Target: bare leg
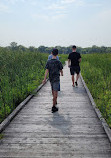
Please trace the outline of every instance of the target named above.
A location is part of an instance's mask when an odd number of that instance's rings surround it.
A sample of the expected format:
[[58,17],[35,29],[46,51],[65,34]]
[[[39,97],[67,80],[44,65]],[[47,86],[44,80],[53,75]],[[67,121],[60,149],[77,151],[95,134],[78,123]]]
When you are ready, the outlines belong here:
[[54,95],[53,88],[52,90],[52,97]]
[[53,91],[53,106],[55,106],[57,102],[58,91]]
[[71,86],[74,86],[74,75],[72,75],[72,81],[73,85]]
[[76,83],[78,80],[80,75],[78,73],[76,77]]

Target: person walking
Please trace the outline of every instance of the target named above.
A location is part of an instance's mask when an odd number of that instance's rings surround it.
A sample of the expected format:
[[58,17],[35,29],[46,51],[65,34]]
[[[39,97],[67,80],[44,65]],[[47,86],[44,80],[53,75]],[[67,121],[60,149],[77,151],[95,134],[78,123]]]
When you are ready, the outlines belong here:
[[[72,86],[75,87],[75,85],[78,86],[78,82],[77,82],[79,78],[80,68],[80,64],[79,64],[81,61],[81,57],[80,52],[79,54],[76,50],[76,46],[74,46],[76,45],[72,46],[72,53],[69,54],[68,59],[68,66],[70,69],[70,73],[72,76]],[[77,74],[76,78],[76,82],[74,79],[75,72]]]
[[53,98],[53,102],[52,111],[53,113],[59,110],[58,109],[57,106],[56,108],[58,93],[59,88],[60,76],[60,71],[62,76],[63,76],[63,70],[62,70],[63,68],[62,63],[58,60],[56,58],[58,54],[58,49],[53,49],[52,54],[53,56],[51,60],[48,60],[45,68],[46,68],[45,76],[43,82],[43,84],[45,84],[48,73],[49,73],[49,78],[51,85],[52,92]]
[[[51,60],[53,56],[53,55],[52,51],[51,53],[48,57],[48,60]],[[56,57],[57,60],[59,60],[58,54]],[[57,91],[60,91],[60,82],[59,85],[59,90]]]

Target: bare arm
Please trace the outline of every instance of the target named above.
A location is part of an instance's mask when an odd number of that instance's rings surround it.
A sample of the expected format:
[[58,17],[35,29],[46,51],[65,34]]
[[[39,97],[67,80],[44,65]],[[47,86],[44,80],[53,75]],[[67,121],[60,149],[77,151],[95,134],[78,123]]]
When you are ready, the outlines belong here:
[[47,76],[49,72],[48,68],[47,70],[46,68],[45,75],[44,79],[42,83],[45,84]]
[[81,61],[81,57],[79,60],[79,64]]
[[72,60],[68,59],[68,67],[70,67],[70,61]]
[[63,76],[63,70],[60,70],[61,76]]

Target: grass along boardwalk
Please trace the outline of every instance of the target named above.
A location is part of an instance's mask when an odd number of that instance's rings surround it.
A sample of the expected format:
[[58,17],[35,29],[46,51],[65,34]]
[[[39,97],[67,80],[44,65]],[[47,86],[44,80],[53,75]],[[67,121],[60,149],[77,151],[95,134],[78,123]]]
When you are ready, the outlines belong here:
[[51,113],[52,102],[52,98],[50,84],[49,82],[41,89],[37,95],[32,98],[20,112],[12,121],[7,128],[3,131],[4,138],[0,142],[0,157],[11,158],[45,158],[111,158],[111,146],[107,136],[91,104],[87,94],[84,88],[80,79],[79,80],[79,84],[78,88],[72,88],[71,78],[67,64],[64,68],[64,75],[61,79],[61,92],[59,92],[58,103],[59,111],[55,113]]

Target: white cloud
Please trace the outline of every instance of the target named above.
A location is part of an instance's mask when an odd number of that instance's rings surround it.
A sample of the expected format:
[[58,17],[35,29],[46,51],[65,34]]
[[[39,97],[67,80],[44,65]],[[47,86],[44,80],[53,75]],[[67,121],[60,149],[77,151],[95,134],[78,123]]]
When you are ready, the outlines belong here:
[[28,4],[32,6],[37,6],[37,5],[39,1],[40,0],[0,0],[3,1],[4,4],[11,5],[15,5],[19,3],[23,4],[21,3],[25,4]]
[[48,10],[49,16],[48,15],[46,19],[46,15],[45,14],[45,19],[52,20],[63,19],[67,14],[67,9],[66,5],[61,4],[60,1],[58,1],[56,2],[51,4],[47,7],[44,7],[45,10]]
[[64,4],[68,4],[76,2],[78,0],[61,0],[61,3]]
[[15,4],[18,2],[25,2],[27,0],[7,0],[8,3]]
[[83,0],[79,0],[77,1],[76,2],[76,6],[80,7],[85,6],[85,2]]
[[103,11],[96,16],[95,21],[95,26],[96,24],[95,28],[99,29],[97,30],[102,32],[102,35],[103,33],[105,37],[106,35],[108,39],[108,36],[111,36],[111,9],[109,10]]
[[8,6],[5,5],[0,3],[0,12],[3,12],[7,13],[11,12],[11,11]]
[[46,8],[45,6],[45,9],[52,10],[57,10],[55,11],[59,10],[61,11],[65,10],[63,11],[68,11],[68,9],[73,2],[76,6],[83,6],[84,4],[84,0],[58,0],[60,1],[55,1],[57,2],[51,4]]
[[57,4],[53,4],[49,6],[48,5],[47,9],[52,10],[64,10],[65,8],[65,6]]
[[52,20],[56,20],[65,18],[66,14],[57,14],[59,15],[52,16]]
[[86,1],[84,0],[61,0],[61,2],[60,0],[61,4],[66,5],[70,4],[69,5],[73,3],[77,6],[81,7],[79,6],[91,7],[89,6],[94,7],[98,7],[102,6],[102,3],[93,2],[91,3],[90,1],[86,3]]
[[49,17],[46,15],[37,14],[33,14],[32,16],[34,20],[35,18],[35,20],[39,19],[42,20],[40,19],[45,20],[49,20]]
[[100,13],[99,12],[98,18],[101,18],[99,19],[103,21],[107,21],[111,22],[111,8],[110,10],[106,10]]
[[32,16],[34,20],[38,20],[37,19],[41,20],[50,21],[62,19],[64,18],[66,14],[60,14],[48,15],[34,14]]
[[32,1],[29,3],[33,6],[35,6],[39,3],[36,1]]

